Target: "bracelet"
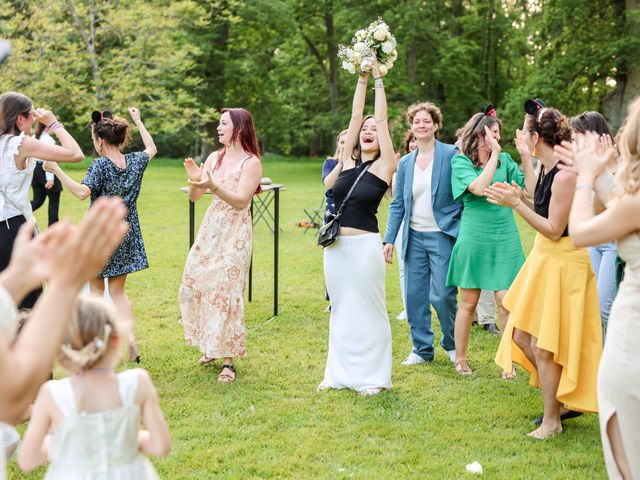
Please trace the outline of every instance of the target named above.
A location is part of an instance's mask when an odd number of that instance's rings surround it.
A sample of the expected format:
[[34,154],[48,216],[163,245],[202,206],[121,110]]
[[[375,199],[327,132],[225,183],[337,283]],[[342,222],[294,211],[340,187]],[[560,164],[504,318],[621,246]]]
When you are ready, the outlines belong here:
[[594,186],[591,184],[577,184],[575,188],[576,190],[585,189],[594,190]]
[[63,125],[57,120],[53,122],[44,129],[44,133],[47,133],[56,129],[58,126]]

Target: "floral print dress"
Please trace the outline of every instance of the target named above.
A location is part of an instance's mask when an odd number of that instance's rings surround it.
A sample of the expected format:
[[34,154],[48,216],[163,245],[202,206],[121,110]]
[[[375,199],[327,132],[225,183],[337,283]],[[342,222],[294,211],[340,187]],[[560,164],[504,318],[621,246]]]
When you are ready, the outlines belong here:
[[[252,237],[252,222],[249,205],[242,209],[234,208],[214,194],[200,226],[197,237],[188,255],[179,294],[179,301],[185,340],[188,345],[198,346],[203,354],[209,358],[239,357],[245,355],[244,291],[251,261]],[[249,156],[224,176],[214,178],[221,186],[233,192],[237,191],[242,168]]]
[[124,154],[126,167],[123,169],[117,166],[107,157],[98,157],[91,163],[82,183],[91,189],[91,206],[101,196],[120,196],[128,210],[126,219],[130,227],[125,237],[112,256],[106,267],[98,276],[108,278],[124,275],[148,268],[148,263],[140,226],[137,208],[137,201],[140,193],[143,176],[151,158],[146,151],[141,151]]

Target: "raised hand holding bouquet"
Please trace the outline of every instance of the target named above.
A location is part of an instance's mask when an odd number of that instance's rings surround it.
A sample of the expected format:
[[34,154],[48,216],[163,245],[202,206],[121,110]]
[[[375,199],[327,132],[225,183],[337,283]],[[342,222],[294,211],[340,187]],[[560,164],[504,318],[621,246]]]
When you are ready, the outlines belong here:
[[353,38],[351,46],[339,45],[338,57],[342,60],[342,68],[353,74],[357,73],[360,74],[370,72],[375,60],[379,61],[379,72],[381,76],[386,75],[393,65],[397,58],[397,52],[396,48],[397,44],[395,37],[390,33],[388,25],[380,18],[371,24],[365,29],[358,30]]

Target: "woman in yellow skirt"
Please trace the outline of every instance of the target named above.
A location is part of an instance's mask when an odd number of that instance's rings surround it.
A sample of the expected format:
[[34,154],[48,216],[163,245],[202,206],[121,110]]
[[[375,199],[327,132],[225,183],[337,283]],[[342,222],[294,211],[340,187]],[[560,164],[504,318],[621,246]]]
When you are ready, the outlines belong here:
[[597,412],[596,386],[597,370],[601,352],[601,327],[596,282],[587,250],[575,248],[568,236],[568,218],[576,183],[575,173],[557,168],[558,161],[554,156],[553,147],[571,139],[571,129],[567,118],[555,109],[545,107],[543,102],[537,99],[525,102],[524,130],[526,143],[541,163],[533,204],[525,199],[520,188],[504,183],[494,184],[485,191],[489,202],[514,208],[537,232],[533,249],[512,285],[503,302],[510,315],[495,360],[503,370],[510,371],[515,361],[531,373],[531,386],[540,386],[544,404],[544,412],[541,425],[528,435],[537,439],[545,439],[562,431],[561,415],[571,412]]

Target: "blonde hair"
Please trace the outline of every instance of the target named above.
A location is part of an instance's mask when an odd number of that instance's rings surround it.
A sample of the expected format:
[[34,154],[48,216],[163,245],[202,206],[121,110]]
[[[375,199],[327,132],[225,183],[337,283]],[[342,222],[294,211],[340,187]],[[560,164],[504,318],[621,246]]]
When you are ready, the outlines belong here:
[[342,136],[347,134],[348,130],[344,129],[346,130],[343,130],[337,135],[336,140],[336,149],[334,154],[333,159],[338,160],[339,147],[338,146],[339,141]]
[[114,306],[101,298],[94,297],[79,298],[76,302],[58,357],[60,364],[66,369],[72,372],[76,372],[90,369],[100,361],[109,350],[109,344],[113,337],[118,335],[117,314]]
[[616,193],[619,195],[626,194],[633,194],[640,190],[640,97],[637,97],[630,105],[628,111],[628,115],[619,138],[618,144],[622,161],[621,162],[617,177],[621,187]]

